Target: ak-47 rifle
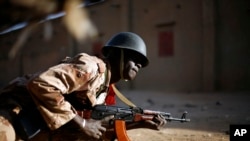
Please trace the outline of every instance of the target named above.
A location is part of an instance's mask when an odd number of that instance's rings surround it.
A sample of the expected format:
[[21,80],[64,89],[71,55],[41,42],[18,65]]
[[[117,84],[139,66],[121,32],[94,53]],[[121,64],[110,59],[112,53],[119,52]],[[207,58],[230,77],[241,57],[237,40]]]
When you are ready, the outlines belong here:
[[136,107],[122,107],[112,106],[100,105],[96,105],[91,112],[91,118],[98,120],[105,118],[105,117],[113,115],[115,120],[110,123],[115,125],[116,138],[117,136],[118,141],[129,141],[129,139],[126,133],[126,127],[125,123],[130,123],[145,120],[151,120],[153,119],[155,115],[162,115],[166,120],[170,122],[171,121],[188,122],[191,120],[186,118],[187,112],[184,112],[181,117],[182,118],[176,118],[172,117],[170,113],[163,112],[159,111],[146,110]]

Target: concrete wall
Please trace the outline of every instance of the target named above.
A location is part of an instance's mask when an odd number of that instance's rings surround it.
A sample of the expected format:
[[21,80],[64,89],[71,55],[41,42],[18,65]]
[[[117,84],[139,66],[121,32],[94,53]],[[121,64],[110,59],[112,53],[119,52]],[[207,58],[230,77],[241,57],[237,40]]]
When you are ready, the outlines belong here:
[[[246,0],[237,1],[233,0],[223,0],[219,1],[213,0],[135,0],[119,0],[108,0],[100,4],[88,8],[89,14],[99,31],[100,35],[98,39],[94,42],[76,43],[61,24],[60,19],[52,22],[54,26],[54,30],[52,39],[48,41],[43,40],[43,31],[42,27],[32,34],[20,53],[12,60],[8,60],[4,57],[20,32],[15,32],[0,37],[1,51],[1,56],[0,65],[1,69],[0,80],[3,85],[13,78],[22,74],[31,73],[55,64],[67,55],[71,56],[79,52],[86,52],[93,55],[93,47],[95,43],[104,44],[114,34],[121,31],[131,31],[140,35],[144,40],[148,48],[148,56],[150,60],[149,66],[141,70],[135,81],[131,82],[120,82],[118,87],[126,89],[132,88],[139,89],[147,89],[183,92],[204,91],[215,91],[219,90],[226,91],[250,90],[249,47],[249,23],[249,2]],[[159,56],[159,32],[171,32],[173,36],[173,54],[168,56]]]
[[236,2],[235,0],[230,0],[228,1],[224,0],[222,1],[217,1],[216,4],[217,10],[216,8],[217,14],[216,20],[217,26],[217,34],[216,43],[218,48],[216,48],[216,73],[217,75],[216,86],[218,90],[229,90],[231,91],[240,90],[242,91],[250,89],[250,25],[250,1],[246,0],[241,0]]
[[[135,81],[127,85],[141,89],[166,89],[170,91],[200,91],[202,88],[202,17],[202,1],[198,0],[192,0],[192,2],[181,0],[183,1],[165,0],[157,0],[153,2],[149,0],[142,1],[126,1],[122,3],[121,1],[112,1],[99,6],[107,9],[102,12],[98,6],[90,9],[91,16],[103,34],[108,35],[113,34],[114,29],[119,29],[122,31],[132,31],[142,36],[146,43],[148,48],[148,56],[150,60],[150,65],[141,71]],[[169,31],[173,32],[174,40],[174,52],[173,56],[159,57],[158,52],[158,34],[163,31]],[[111,15],[107,14],[111,11]]]
[[1,49],[0,56],[0,62],[1,70],[0,79],[1,85],[4,85],[16,77],[24,74],[33,73],[44,69],[57,63],[66,56],[69,56],[73,54],[73,48],[71,44],[71,39],[64,27],[59,20],[57,20],[52,22],[53,29],[52,32],[52,36],[50,40],[46,40],[44,37],[44,24],[40,25],[32,31],[21,47],[17,52],[14,58],[9,58],[8,54],[20,36],[22,31],[16,31],[0,36],[0,43]]

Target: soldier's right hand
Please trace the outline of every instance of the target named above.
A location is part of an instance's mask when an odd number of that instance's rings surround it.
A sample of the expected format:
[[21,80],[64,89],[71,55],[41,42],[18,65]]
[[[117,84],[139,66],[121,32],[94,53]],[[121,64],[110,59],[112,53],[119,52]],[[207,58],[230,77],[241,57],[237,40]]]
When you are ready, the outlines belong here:
[[88,119],[84,119],[81,117],[77,115],[73,120],[78,123],[79,127],[80,126],[83,133],[84,134],[86,135],[86,139],[100,139],[103,134],[106,130],[106,129],[103,125],[107,123],[107,122],[113,118],[112,116],[110,117],[106,117],[105,119],[101,120]]

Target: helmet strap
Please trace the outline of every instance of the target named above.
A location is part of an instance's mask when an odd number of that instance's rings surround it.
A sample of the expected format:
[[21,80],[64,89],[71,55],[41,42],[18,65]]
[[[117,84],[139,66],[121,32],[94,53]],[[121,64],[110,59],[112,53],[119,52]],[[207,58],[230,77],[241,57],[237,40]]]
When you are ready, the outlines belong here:
[[123,49],[121,49],[120,60],[120,75],[121,79],[125,80],[126,81],[128,80],[124,79],[123,70],[124,72],[124,53]]

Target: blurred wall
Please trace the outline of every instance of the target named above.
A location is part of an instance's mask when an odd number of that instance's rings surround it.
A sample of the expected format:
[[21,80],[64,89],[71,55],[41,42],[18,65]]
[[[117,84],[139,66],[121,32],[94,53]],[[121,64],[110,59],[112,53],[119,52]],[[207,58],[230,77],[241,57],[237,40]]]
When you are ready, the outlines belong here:
[[240,1],[232,0],[228,1],[224,0],[222,1],[216,1],[216,33],[216,62],[215,66],[216,70],[216,89],[221,90],[249,90],[250,88],[250,25],[250,0],[238,0]]
[[249,43],[250,31],[249,27],[250,23],[249,19],[250,13],[249,1],[245,0],[188,0],[128,0],[107,0],[100,4],[88,7],[89,14],[101,34],[95,41],[80,43],[75,42],[73,38],[69,35],[60,21],[60,19],[53,21],[53,35],[51,40],[47,41],[43,38],[43,26],[32,33],[25,45],[14,59],[8,60],[6,56],[11,45],[13,45],[20,31],[10,33],[0,37],[1,52],[0,61],[1,72],[0,79],[2,86],[12,79],[23,74],[35,72],[57,63],[66,56],[72,56],[79,52],[86,52],[90,54],[98,54],[98,51],[113,34],[122,31],[131,31],[140,35],[144,40],[148,48],[148,56],[150,60],[150,65],[140,71],[135,81],[131,82],[119,82],[120,88],[128,89],[161,90],[180,92],[215,91],[241,91],[250,89],[250,68],[249,70],[250,58]]

